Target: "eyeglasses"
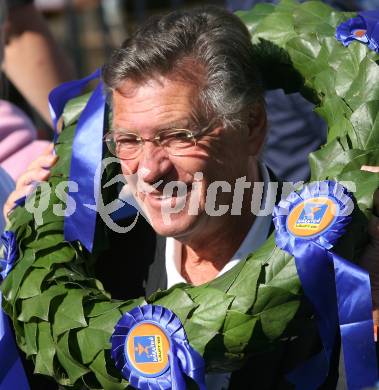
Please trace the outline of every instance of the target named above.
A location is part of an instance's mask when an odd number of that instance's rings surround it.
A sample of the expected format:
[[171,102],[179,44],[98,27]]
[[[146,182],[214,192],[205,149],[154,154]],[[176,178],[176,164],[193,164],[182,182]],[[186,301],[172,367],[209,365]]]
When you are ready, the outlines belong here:
[[169,129],[158,132],[154,137],[148,138],[144,138],[135,133],[122,131],[123,130],[111,130],[105,134],[104,139],[111,154],[112,154],[122,160],[131,160],[137,158],[143,149],[143,145],[147,142],[151,142],[165,149],[168,154],[175,156],[185,155],[192,147],[197,145],[197,141],[209,131],[213,128],[213,121],[208,126],[199,131],[195,132],[187,129]]

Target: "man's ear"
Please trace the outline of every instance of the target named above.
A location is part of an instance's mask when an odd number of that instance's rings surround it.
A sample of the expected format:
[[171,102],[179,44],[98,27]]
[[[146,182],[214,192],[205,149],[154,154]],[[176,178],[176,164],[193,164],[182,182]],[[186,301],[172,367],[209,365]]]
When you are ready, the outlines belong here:
[[253,106],[248,115],[248,119],[247,123],[248,127],[249,154],[257,158],[261,151],[266,137],[267,129],[267,117],[265,107],[263,102],[258,102]]

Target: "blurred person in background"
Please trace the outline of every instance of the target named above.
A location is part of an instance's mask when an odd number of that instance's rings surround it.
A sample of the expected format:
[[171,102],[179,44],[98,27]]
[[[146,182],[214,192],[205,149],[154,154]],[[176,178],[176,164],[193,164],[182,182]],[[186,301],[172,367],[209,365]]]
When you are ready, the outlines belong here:
[[[3,148],[3,143],[7,144],[11,150],[13,142],[17,142],[17,137],[15,138],[16,133],[20,133],[20,139],[22,134],[26,134],[34,129],[33,125],[23,112],[6,101],[0,101],[0,158],[5,155]],[[23,152],[12,150],[8,157],[8,163],[17,164],[19,159],[24,163],[21,164],[19,173],[24,170],[31,160],[36,158],[36,153],[37,149],[41,155],[42,147],[46,149],[46,144],[38,144],[38,148],[33,148],[33,143],[22,148]],[[26,361],[23,355],[23,363],[26,371],[31,389],[46,390],[57,390],[59,385],[45,377],[33,375],[34,366],[30,361]],[[15,188],[14,182],[10,176],[0,164],[0,204],[1,210],[9,195]],[[0,0],[0,65],[4,57],[4,53],[3,49],[6,13],[4,0]],[[3,232],[5,223],[2,213],[0,213],[0,234]],[[51,158],[52,147],[49,147],[44,153],[43,158]],[[21,176],[21,181],[28,186],[27,191],[29,192],[31,187],[27,185],[28,177]],[[41,176],[41,180],[49,175],[49,171],[45,170],[44,176]],[[30,73],[30,79],[33,79],[33,72]],[[39,179],[39,176],[35,176],[34,179]],[[30,137],[30,135],[26,135],[24,138]],[[23,73],[21,67],[19,72]],[[0,388],[3,389],[2,385],[0,383]],[[8,390],[8,388],[4,388],[4,390]]]
[[[51,89],[63,82],[72,79],[74,75],[70,62],[53,38],[44,19],[31,0],[6,0],[3,6],[8,7],[8,13],[4,13],[3,34],[4,52],[3,67],[7,76],[23,95],[45,120],[51,123],[48,105],[48,95]],[[35,160],[45,150],[49,143],[48,141],[38,140],[37,130],[31,121],[20,108],[5,100],[0,100],[0,165],[15,181],[25,171],[31,161]]]
[[4,0],[9,9],[5,27],[5,52],[3,65],[4,71],[8,78],[33,107],[39,112],[46,122],[51,123],[48,106],[48,94],[56,86],[75,77],[73,67],[69,58],[57,44],[52,35],[43,17],[31,0]]

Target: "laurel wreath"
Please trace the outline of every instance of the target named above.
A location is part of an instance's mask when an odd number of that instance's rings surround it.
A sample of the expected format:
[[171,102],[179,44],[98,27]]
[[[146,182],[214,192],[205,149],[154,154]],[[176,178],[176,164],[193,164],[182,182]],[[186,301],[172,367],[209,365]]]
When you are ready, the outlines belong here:
[[[181,320],[191,344],[205,359],[207,371],[218,370],[233,370],[241,366],[245,358],[276,348],[287,339],[298,334],[299,328],[307,330],[311,314],[299,315],[303,297],[293,258],[275,246],[273,236],[254,254],[222,276],[202,286],[177,285],[166,291],[159,291],[145,301],[143,297],[128,301],[113,300],[94,276],[93,265],[99,253],[89,255],[78,242],[68,243],[63,239],[63,217],[56,217],[52,205],[63,204],[56,194],[57,184],[68,179],[73,135],[78,117],[88,98],[84,96],[71,101],[67,106],[64,115],[65,128],[57,141],[56,150],[60,158],[49,179],[52,190],[48,202],[49,206],[42,216],[44,224],[38,225],[31,214],[20,206],[12,213],[10,229],[16,233],[20,256],[15,267],[2,284],[3,307],[12,320],[18,345],[35,364],[35,372],[53,377],[62,385],[95,389],[125,389],[128,384],[114,367],[110,357],[110,337],[116,323],[124,312],[147,302],[161,305],[173,310]],[[282,88],[288,93],[298,91],[317,105],[316,112],[324,118],[329,127],[327,144],[309,157],[313,180],[328,179],[355,183],[354,193],[357,205],[353,222],[337,248],[346,258],[354,261],[365,243],[367,219],[370,215],[372,194],[379,184],[378,175],[360,171],[361,165],[379,165],[379,56],[362,44],[353,43],[347,49],[334,38],[336,26],[354,15],[337,12],[317,0],[300,4],[291,0],[283,0],[279,5],[261,4],[250,11],[237,13],[251,30],[257,59],[268,88]],[[33,199],[26,202],[45,200],[46,193],[38,188]],[[112,193],[105,190],[103,197],[111,197]],[[98,229],[106,231],[100,220]],[[108,179],[115,173],[107,170]]]

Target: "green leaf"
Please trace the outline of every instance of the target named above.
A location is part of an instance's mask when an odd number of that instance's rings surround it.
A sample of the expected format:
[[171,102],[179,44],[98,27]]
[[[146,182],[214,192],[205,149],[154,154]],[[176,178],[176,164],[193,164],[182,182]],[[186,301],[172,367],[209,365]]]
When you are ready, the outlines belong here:
[[250,31],[255,30],[260,21],[270,14],[275,11],[275,7],[273,4],[263,3],[259,3],[254,7],[254,12],[248,11],[239,11],[235,13],[244,23]]
[[257,316],[249,315],[235,311],[229,309],[226,313],[224,328],[224,340],[225,346],[229,352],[242,353],[245,349],[248,344],[251,337],[253,333],[254,328],[258,318]]
[[325,4],[318,1],[308,1],[303,4],[295,9],[294,14],[294,23],[296,27],[301,27],[301,32],[303,33],[307,32],[312,33],[316,33],[324,35],[334,35],[335,31],[335,27],[336,20],[335,13],[331,13],[331,8]]
[[20,226],[24,226],[26,225],[33,220],[33,214],[29,213],[24,207],[19,206],[12,210],[9,216],[12,225],[12,229],[15,230],[19,228]]
[[351,117],[351,122],[352,124],[357,146],[361,149],[377,146],[379,150],[379,119],[378,115],[379,107],[379,100],[377,101],[372,101],[361,105],[358,109],[354,111]]
[[262,328],[264,332],[268,339],[273,341],[278,339],[284,332],[290,322],[294,317],[298,310],[300,306],[300,300],[290,300],[290,296],[286,300],[283,293],[283,303],[279,305],[276,302],[275,306],[270,309],[266,310],[261,313],[261,318]]
[[107,301],[103,302],[99,302],[95,301],[92,305],[87,305],[87,310],[86,316],[90,318],[92,317],[96,317],[103,314],[107,313],[109,311],[114,310],[118,308],[124,304],[122,301],[117,301],[111,302]]
[[[354,110],[361,106],[363,102],[367,102],[379,100],[379,91],[377,87],[379,81],[379,77],[378,66],[373,60],[366,56],[362,61],[359,67],[358,73],[351,86],[346,94],[345,99],[348,105]],[[356,147],[359,147],[359,145],[352,145]],[[363,89],[362,86],[366,86]]]
[[56,309],[52,327],[54,336],[58,336],[67,331],[73,329],[87,326],[86,320],[84,316],[82,302],[83,297],[89,293],[85,290],[71,289],[59,304],[59,308]]
[[[318,92],[318,96],[320,100],[324,95],[326,96],[335,94],[336,84],[336,80],[338,72],[332,69],[324,69],[317,73],[314,77],[313,84]],[[309,83],[305,85],[310,86]]]
[[248,257],[248,258],[244,263],[241,271],[232,286],[228,291],[228,294],[235,296],[231,309],[246,313],[251,307],[256,299],[258,282],[264,273],[264,268],[266,267],[267,263],[272,257],[274,248],[271,241],[267,241],[256,253]]
[[51,333],[50,326],[47,322],[42,322],[38,324],[38,352],[36,356],[35,366],[34,373],[38,373],[51,376],[54,376],[53,360],[56,352],[55,348],[55,344],[52,338]]
[[233,296],[229,296],[220,291],[209,287],[205,289],[200,290],[200,292],[197,296],[192,298],[195,302],[199,304],[197,308],[194,311],[191,317],[191,324],[195,323],[206,329],[213,331],[219,331],[224,323],[226,310],[229,308],[234,298]]
[[81,359],[84,364],[88,364],[92,362],[98,353],[105,349],[111,349],[110,338],[110,334],[107,332],[102,331],[104,330],[92,329],[91,327],[87,327],[78,331],[76,335],[79,348],[81,352]]
[[54,248],[59,244],[61,244],[64,240],[63,234],[61,233],[53,234],[49,234],[49,231],[48,233],[39,237],[39,240],[34,242],[29,245],[30,248],[34,249],[38,252],[49,248]]
[[191,321],[187,321],[184,327],[185,328],[186,334],[191,346],[196,350],[202,355],[204,354],[205,348],[207,344],[219,334],[217,331],[212,330],[208,329],[201,325],[200,325],[195,321],[189,320]]
[[27,322],[31,319],[36,317],[46,321],[48,321],[50,306],[53,299],[59,296],[67,295],[67,290],[61,285],[59,286],[53,286],[39,295],[22,301],[22,307],[20,315],[18,316],[18,320],[23,322]]
[[315,35],[314,40],[302,38],[298,36],[294,36],[291,40],[286,46],[287,49],[290,55],[295,67],[302,73],[307,72],[309,76],[308,80],[310,80],[318,74],[328,69],[327,66],[327,54],[326,49],[320,45]]
[[38,323],[36,322],[29,322],[24,324],[25,338],[25,345],[26,349],[25,351],[27,355],[27,356],[34,355],[38,353],[37,341],[38,333]]
[[191,312],[193,312],[199,305],[194,302],[188,295],[185,291],[177,288],[173,290],[170,294],[155,301],[154,304],[156,304],[171,308],[177,316],[178,316],[182,323],[187,319]]
[[18,296],[21,299],[30,298],[35,296],[41,294],[41,286],[44,280],[50,271],[47,269],[32,269],[25,279],[24,283],[21,286]]
[[244,266],[244,262],[240,262],[235,266],[227,272],[216,278],[209,283],[209,286],[216,289],[227,292],[235,282],[239,274]]
[[119,321],[121,317],[121,313],[117,310],[111,310],[113,311],[108,311],[103,314],[100,315],[89,319],[89,326],[93,329],[95,329],[103,331],[108,333],[110,338],[110,336],[114,330],[115,325]]
[[67,128],[75,123],[78,119],[85,106],[90,98],[91,92],[85,94],[75,98],[71,99],[66,105],[63,114],[63,120],[66,127],[59,137],[58,142],[71,141],[73,135],[70,135],[70,138],[65,138],[70,134],[67,134]]
[[104,389],[111,390],[124,390],[127,386],[127,382],[123,381],[122,383],[118,380],[108,374],[106,367],[106,363],[105,354],[103,350],[96,358],[90,366],[94,373],[98,381],[100,382]]
[[258,43],[258,39],[263,39],[271,41],[273,40],[277,45],[282,47],[284,45],[290,40],[297,36],[293,26],[293,17],[290,13],[284,12],[275,12],[268,15],[258,24],[256,28],[253,32],[253,41]]
[[323,180],[335,177],[341,172],[347,163],[347,162],[363,153],[363,150],[353,149],[349,149],[345,147],[346,138],[336,138],[316,152],[310,154],[309,159],[312,172],[311,180]]
[[[338,181],[343,182],[346,187],[353,192],[356,199],[357,199],[358,205],[360,209],[366,216],[370,216],[372,208],[373,196],[374,191],[379,187],[379,176],[377,173],[365,172],[358,170],[346,172],[340,175],[336,178]],[[350,188],[349,181],[352,185]]]
[[341,97],[345,96],[356,76],[358,72],[360,64],[365,57],[368,49],[363,45],[351,45],[346,49],[342,44],[338,45],[335,44],[335,38],[331,37],[332,41],[330,47],[331,52],[328,61],[329,66],[333,68],[336,72],[336,78],[335,83],[337,95]]
[[280,249],[276,247],[273,253],[270,261],[265,269],[265,284],[269,286],[279,287],[287,290],[297,295],[301,287],[297,272],[296,265],[293,257],[287,253]]
[[47,232],[49,233],[52,232],[56,233],[63,230],[64,223],[63,219],[61,220],[56,220],[55,222],[45,223],[41,226],[37,228],[37,238]]
[[7,278],[3,281],[1,285],[1,289],[6,300],[10,301],[14,300],[17,294],[23,279],[25,275],[28,270],[32,265],[35,260],[35,255],[34,250],[26,249],[23,255],[19,260],[13,270],[8,274]]
[[[336,96],[332,96],[324,99],[321,106],[315,108],[315,112],[323,117],[327,123],[336,123],[342,119],[350,118],[352,111],[340,97]],[[345,132],[343,127],[341,133],[335,133],[333,137],[330,134],[330,129],[328,135],[328,141],[330,141],[337,136],[342,136],[346,134],[346,130]]]
[[70,382],[74,384],[79,378],[83,376],[90,371],[90,370],[80,363],[74,359],[70,353],[69,333],[65,333],[60,339],[57,344],[56,354],[58,359],[62,366],[65,370],[69,378]]
[[299,293],[294,293],[286,289],[280,287],[269,285],[260,285],[259,288],[256,302],[254,304],[250,312],[252,314],[258,314],[268,310],[273,309],[287,302],[300,300],[301,296]]
[[53,264],[62,263],[66,263],[71,261],[75,258],[76,254],[75,250],[66,243],[58,244],[52,249],[51,248],[38,252],[38,258],[34,264],[35,267],[42,267],[48,270],[52,267]]

